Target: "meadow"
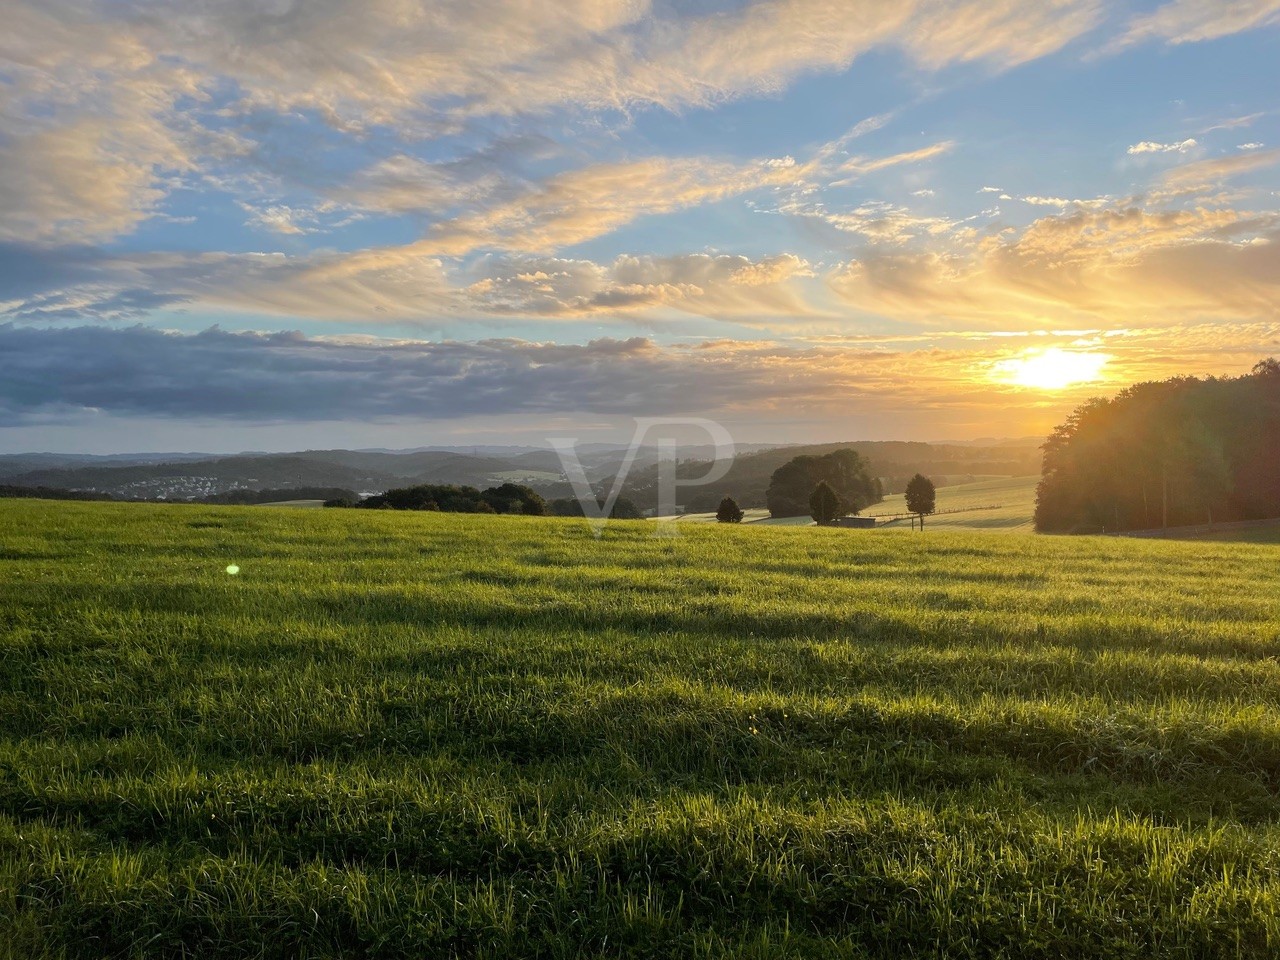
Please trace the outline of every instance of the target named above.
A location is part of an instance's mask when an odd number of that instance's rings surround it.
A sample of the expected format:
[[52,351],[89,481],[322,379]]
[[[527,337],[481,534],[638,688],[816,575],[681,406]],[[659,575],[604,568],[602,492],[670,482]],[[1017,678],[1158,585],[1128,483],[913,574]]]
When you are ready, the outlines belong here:
[[[1036,491],[1039,476],[986,478],[972,482],[938,487],[936,497],[938,514],[927,519],[927,526],[964,530],[1033,533]],[[861,511],[861,515],[884,518],[902,517],[884,521],[884,528],[911,528],[911,523],[907,516],[904,494],[893,494]],[[813,522],[809,516],[772,518],[766,509],[750,508],[744,511],[744,524],[763,526],[810,526]],[[675,518],[679,523],[716,522],[715,513],[694,513]]]
[[[992,479],[937,488],[936,507],[939,513],[926,519],[926,528],[976,529],[997,532],[1030,533],[1034,531],[1035,498],[1039,475]],[[904,495],[898,494],[886,497],[884,501],[867,508],[863,513],[867,515],[890,516],[907,512]],[[910,527],[910,519],[893,520],[891,525]]]
[[390,512],[0,500],[0,957],[660,957],[1275,957],[1280,945],[1280,546],[1064,537],[685,524],[670,538],[647,522],[611,523],[597,541],[580,520]]

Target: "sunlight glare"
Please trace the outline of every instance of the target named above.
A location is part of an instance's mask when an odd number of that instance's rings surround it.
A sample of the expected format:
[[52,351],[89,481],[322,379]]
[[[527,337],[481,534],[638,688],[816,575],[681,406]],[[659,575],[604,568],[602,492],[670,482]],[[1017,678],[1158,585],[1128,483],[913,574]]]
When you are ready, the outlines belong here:
[[1000,382],[1026,387],[1048,390],[1060,389],[1074,385],[1098,380],[1103,367],[1113,358],[1103,353],[1069,351],[1054,347],[1043,350],[1028,352],[1022,356],[997,362],[993,367]]

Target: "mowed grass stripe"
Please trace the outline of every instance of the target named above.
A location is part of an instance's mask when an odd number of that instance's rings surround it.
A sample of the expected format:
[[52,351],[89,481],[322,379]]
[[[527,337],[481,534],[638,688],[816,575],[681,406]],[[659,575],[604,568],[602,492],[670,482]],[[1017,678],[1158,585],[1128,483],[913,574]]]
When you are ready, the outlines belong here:
[[679,538],[654,537],[652,523],[611,524],[597,541],[579,520],[0,501],[0,939],[14,955],[405,956],[575,956],[585,952],[657,956],[1271,956],[1280,946],[1280,721],[1280,550],[1270,546],[900,532],[683,526]]

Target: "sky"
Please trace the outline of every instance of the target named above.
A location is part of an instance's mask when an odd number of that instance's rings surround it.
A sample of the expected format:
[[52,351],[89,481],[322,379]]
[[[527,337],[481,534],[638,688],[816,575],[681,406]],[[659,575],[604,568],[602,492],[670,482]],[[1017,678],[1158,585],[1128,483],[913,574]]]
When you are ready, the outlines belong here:
[[1043,436],[1084,398],[1170,375],[1239,375],[1280,346],[1280,0],[218,0],[5,0],[0,47],[0,452],[231,451],[543,442],[548,436],[626,441],[637,417],[710,417],[743,443]]

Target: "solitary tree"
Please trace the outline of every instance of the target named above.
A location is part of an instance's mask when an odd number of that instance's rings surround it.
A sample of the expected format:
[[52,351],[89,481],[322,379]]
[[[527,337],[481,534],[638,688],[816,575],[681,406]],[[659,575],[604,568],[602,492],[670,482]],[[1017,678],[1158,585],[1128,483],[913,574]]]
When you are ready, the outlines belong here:
[[716,515],[717,522],[724,523],[739,523],[743,520],[744,514],[742,510],[737,503],[732,497],[727,496],[722,499],[719,505]]
[[839,497],[831,486],[825,480],[819,482],[814,488],[809,500],[811,517],[820,525],[827,525],[832,523],[845,512]]
[[924,525],[924,517],[935,513],[936,495],[935,484],[928,478],[918,473],[911,478],[906,487],[905,494],[905,500],[908,511],[919,516],[922,530]]

